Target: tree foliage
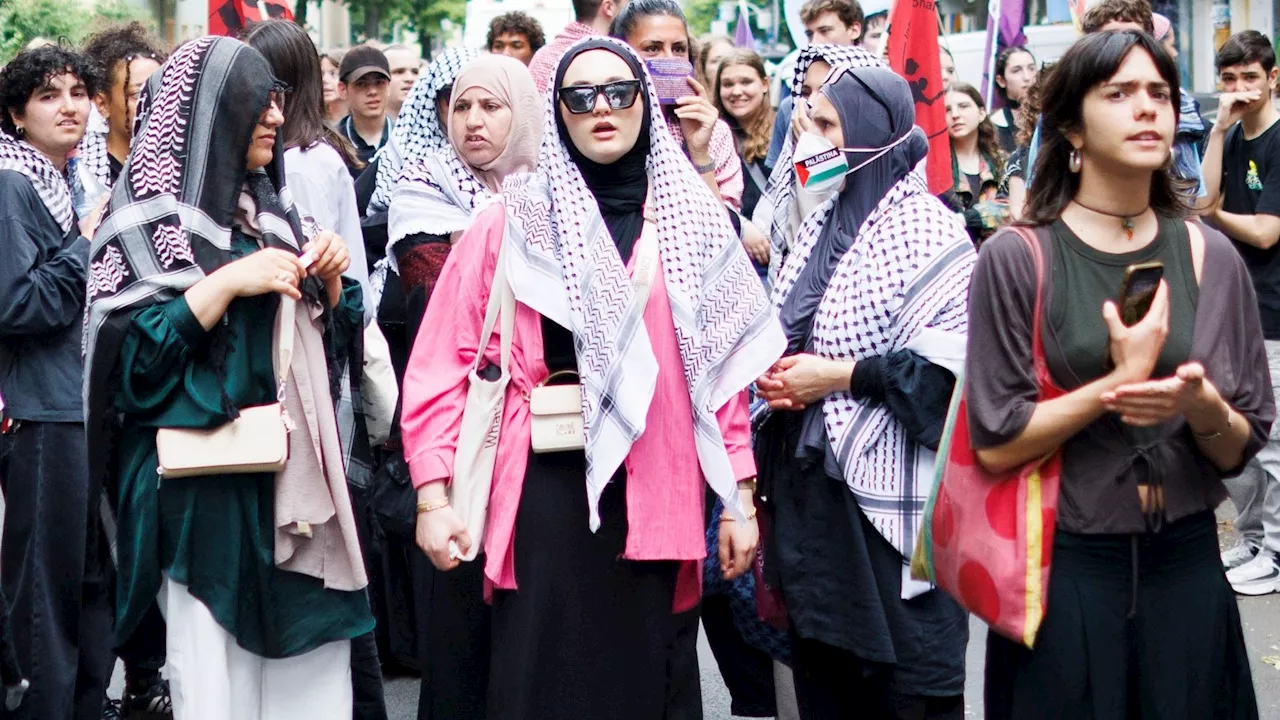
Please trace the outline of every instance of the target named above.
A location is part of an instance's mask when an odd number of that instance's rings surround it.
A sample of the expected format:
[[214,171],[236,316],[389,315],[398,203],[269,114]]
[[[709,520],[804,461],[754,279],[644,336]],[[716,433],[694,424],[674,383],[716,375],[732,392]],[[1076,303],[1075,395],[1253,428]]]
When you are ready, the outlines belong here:
[[391,40],[393,31],[397,26],[406,28],[416,33],[424,52],[429,55],[434,40],[442,36],[441,23],[447,19],[458,25],[464,23],[466,11],[466,0],[344,0],[351,13],[353,27],[358,28],[363,40],[375,39],[384,41]]
[[86,36],[109,24],[139,20],[147,24],[153,24],[145,10],[121,0],[100,3],[91,8],[66,0],[0,0],[0,64],[5,63],[33,41],[42,38],[55,42],[64,41],[77,44]]

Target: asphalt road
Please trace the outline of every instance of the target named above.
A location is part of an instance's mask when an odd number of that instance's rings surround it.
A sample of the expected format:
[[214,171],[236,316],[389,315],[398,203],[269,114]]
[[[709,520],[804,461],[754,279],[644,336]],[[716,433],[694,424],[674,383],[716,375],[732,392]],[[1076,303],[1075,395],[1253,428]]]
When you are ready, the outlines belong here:
[[[1239,603],[1262,720],[1280,720],[1280,593],[1253,598],[1240,597]],[[705,720],[727,720],[731,718],[729,696],[705,640],[700,638],[699,649]],[[982,623],[973,620],[967,658],[966,717],[981,718],[983,713],[982,684],[986,630]],[[415,677],[388,680],[387,697],[390,720],[415,720],[419,682]],[[1219,511],[1221,544],[1225,547],[1237,541],[1227,519],[1235,516],[1227,502]]]
[[[1238,599],[1262,720],[1280,720],[1280,593],[1263,597]],[[727,720],[731,718],[729,696],[705,640],[700,639],[699,650],[705,720]],[[971,637],[967,656],[966,717],[982,718],[982,678],[984,659],[985,627],[977,621],[971,623]],[[386,682],[386,696],[390,720],[416,720],[419,681],[415,678],[392,678]],[[1237,541],[1228,519],[1235,516],[1227,502],[1218,512],[1220,523],[1220,540],[1224,547]],[[118,666],[110,692],[113,697],[119,697],[123,683],[123,670]],[[0,526],[3,518],[3,498],[0,496]]]

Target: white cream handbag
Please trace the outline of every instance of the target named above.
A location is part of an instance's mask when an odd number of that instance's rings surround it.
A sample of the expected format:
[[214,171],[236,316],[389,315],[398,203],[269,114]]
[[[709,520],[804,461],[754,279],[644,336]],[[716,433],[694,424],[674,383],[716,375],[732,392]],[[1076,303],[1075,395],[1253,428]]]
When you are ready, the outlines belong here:
[[[531,417],[531,447],[535,454],[585,449],[585,435],[580,383],[553,385],[548,383],[563,377],[577,376],[572,370],[555,372],[533,388],[528,395]],[[635,248],[635,263],[632,279],[633,288],[642,311],[646,306],[658,264],[658,247],[655,224],[647,219]]]
[[[472,541],[469,551],[463,555],[451,542],[451,555],[465,561],[473,560],[482,547],[492,478],[496,459],[507,386],[510,380],[511,346],[514,329],[515,307],[514,293],[506,277],[506,242],[500,249],[475,359],[469,371],[467,397],[461,422],[449,492],[450,504],[463,520]],[[501,315],[499,378],[487,381],[478,371],[491,338],[495,321]]]
[[290,427],[283,403],[286,382],[292,357],[296,303],[292,298],[281,296],[280,311],[277,315],[277,332],[279,351],[277,359],[277,403],[241,408],[237,418],[219,427],[210,429],[174,428],[159,428],[156,435],[159,477],[168,479],[227,474],[278,472],[283,469],[288,458],[288,434]]

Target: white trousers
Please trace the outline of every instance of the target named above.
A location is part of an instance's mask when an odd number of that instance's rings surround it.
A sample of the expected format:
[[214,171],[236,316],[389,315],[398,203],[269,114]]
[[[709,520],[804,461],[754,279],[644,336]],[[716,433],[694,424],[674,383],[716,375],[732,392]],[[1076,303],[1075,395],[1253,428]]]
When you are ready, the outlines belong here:
[[333,642],[294,658],[266,659],[241,648],[234,639],[217,621],[204,603],[190,594],[186,586],[164,577],[159,597],[160,605],[167,622],[167,660],[163,673],[170,683],[175,720],[351,720],[353,703],[350,663],[350,641]]

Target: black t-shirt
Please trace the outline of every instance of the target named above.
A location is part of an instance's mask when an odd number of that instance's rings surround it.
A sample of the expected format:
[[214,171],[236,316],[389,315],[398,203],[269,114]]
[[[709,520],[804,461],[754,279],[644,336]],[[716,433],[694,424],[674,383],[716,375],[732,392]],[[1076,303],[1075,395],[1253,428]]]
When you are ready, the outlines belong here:
[[[385,122],[382,136],[376,146],[371,145],[364,140],[355,129],[352,117],[349,115],[339,122],[338,129],[354,146],[360,159],[367,165],[378,151],[388,142],[393,125],[389,117]],[[348,168],[353,180],[358,179],[362,169],[356,168]]]
[[[1242,125],[1238,124],[1229,131],[1224,147],[1222,188],[1224,211],[1242,215],[1265,214],[1280,216],[1280,122],[1277,122],[1253,140],[1245,140]],[[1258,299],[1264,336],[1267,340],[1280,340],[1280,245],[1264,250],[1239,242],[1233,241],[1249,269]]]

